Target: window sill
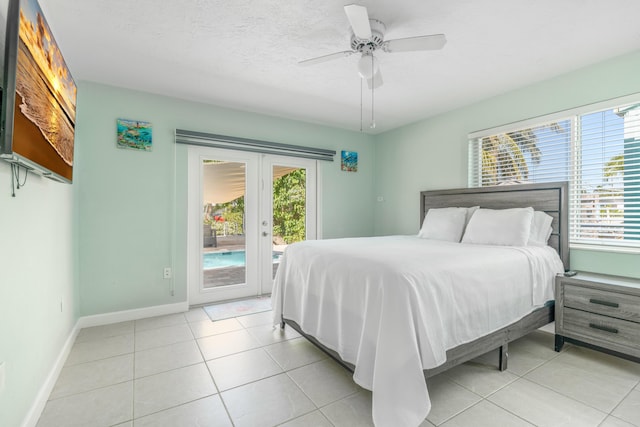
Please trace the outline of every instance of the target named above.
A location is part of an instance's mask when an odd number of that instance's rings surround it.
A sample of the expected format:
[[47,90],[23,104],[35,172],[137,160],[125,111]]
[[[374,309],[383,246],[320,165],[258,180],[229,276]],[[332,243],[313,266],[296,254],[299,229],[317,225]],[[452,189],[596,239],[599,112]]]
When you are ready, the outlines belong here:
[[568,246],[572,249],[591,251],[612,253],[631,254],[640,254],[640,247],[630,247],[616,246],[600,245],[578,244],[571,244]]

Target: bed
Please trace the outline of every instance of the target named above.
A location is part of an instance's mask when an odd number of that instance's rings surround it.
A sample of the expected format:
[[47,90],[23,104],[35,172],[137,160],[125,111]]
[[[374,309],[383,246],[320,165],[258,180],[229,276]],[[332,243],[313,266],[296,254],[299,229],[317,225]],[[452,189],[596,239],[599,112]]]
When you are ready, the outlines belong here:
[[[430,404],[425,379],[494,349],[500,353],[499,370],[507,369],[507,343],[553,321],[553,276],[568,267],[567,184],[563,182],[446,190],[426,191],[420,193],[420,224],[430,209],[453,207],[479,207],[487,209],[503,209],[529,207],[552,216],[551,231],[546,247],[509,247],[437,242],[412,236],[393,236],[301,242],[287,248],[275,279],[273,293],[274,321],[292,327],[352,372],[356,383],[373,392],[373,418],[376,425],[419,425],[429,412]],[[457,262],[466,259],[462,269]]]

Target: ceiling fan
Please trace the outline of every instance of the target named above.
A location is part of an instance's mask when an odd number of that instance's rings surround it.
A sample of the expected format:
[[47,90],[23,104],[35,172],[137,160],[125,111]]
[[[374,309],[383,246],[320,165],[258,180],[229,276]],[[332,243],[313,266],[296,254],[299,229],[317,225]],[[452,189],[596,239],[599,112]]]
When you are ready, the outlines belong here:
[[301,61],[299,65],[306,66],[321,63],[335,59],[349,56],[356,53],[360,53],[361,57],[358,64],[358,70],[361,78],[366,79],[370,90],[383,85],[382,77],[377,60],[374,56],[375,50],[381,50],[388,53],[412,51],[433,50],[439,50],[445,45],[446,41],[444,34],[425,35],[391,40],[383,40],[386,27],[383,22],[375,19],[370,19],[366,7],[354,4],[343,6],[351,26],[352,32],[350,43],[351,49]]

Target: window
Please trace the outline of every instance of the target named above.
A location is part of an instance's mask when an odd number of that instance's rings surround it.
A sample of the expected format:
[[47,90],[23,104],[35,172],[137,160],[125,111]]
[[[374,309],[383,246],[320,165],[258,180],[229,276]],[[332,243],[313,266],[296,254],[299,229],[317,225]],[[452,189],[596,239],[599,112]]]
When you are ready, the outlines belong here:
[[624,246],[640,248],[640,104],[630,104],[625,106],[567,116],[555,115],[554,119],[535,123],[528,122],[511,128],[517,130],[491,130],[470,135],[469,154],[469,186],[482,186],[519,183],[563,181],[570,181],[570,241],[574,244]]

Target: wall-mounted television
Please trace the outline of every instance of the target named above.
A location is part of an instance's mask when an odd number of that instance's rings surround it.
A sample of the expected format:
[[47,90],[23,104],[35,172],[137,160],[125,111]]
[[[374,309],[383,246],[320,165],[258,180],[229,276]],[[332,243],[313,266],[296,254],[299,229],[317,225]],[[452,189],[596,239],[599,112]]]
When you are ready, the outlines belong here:
[[74,141],[76,109],[76,86],[37,0],[1,0],[0,13],[7,17],[1,21],[5,26],[4,51],[2,69],[2,98],[0,116],[0,158],[57,181],[71,183],[73,175]]

